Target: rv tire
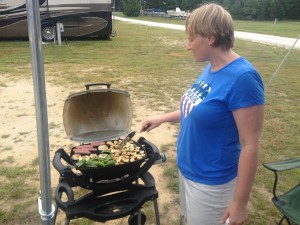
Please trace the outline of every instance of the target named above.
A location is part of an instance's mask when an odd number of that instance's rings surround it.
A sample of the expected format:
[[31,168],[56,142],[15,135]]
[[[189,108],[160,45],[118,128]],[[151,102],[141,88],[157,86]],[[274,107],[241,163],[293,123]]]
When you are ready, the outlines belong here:
[[55,35],[55,24],[51,23],[45,23],[44,24],[43,23],[41,28],[42,40],[44,41],[54,41]]
[[99,35],[99,38],[102,40],[111,40],[110,35]]

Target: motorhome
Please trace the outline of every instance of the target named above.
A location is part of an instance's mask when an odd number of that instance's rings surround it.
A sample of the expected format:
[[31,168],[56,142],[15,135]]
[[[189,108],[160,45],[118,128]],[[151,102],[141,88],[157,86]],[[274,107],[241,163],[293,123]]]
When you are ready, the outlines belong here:
[[[56,23],[62,24],[63,30],[61,34],[62,38],[71,37],[96,36],[109,37],[112,33],[112,0],[39,0],[41,24],[42,41],[51,41],[55,39]],[[0,0],[0,38],[28,38],[27,16],[26,7],[26,0]]]

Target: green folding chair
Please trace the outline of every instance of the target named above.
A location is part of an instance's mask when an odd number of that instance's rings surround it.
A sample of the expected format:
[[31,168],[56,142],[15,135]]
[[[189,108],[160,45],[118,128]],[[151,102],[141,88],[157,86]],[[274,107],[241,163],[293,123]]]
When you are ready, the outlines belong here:
[[300,225],[300,183],[298,184],[287,192],[283,194],[279,195],[276,194],[276,191],[278,179],[278,173],[284,171],[300,168],[300,158],[295,158],[297,159],[292,159],[281,161],[263,164],[264,167],[274,172],[275,176],[274,184],[273,189],[273,196],[272,201],[277,208],[282,214],[283,215],[281,219],[278,224],[279,225],[285,220],[287,221],[289,225],[292,225],[292,222],[298,224],[296,225]]

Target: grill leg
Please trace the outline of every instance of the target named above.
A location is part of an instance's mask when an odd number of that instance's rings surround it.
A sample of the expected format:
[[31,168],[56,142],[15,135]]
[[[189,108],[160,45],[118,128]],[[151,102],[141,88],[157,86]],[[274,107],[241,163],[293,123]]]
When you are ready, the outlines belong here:
[[[54,221],[54,225],[56,224],[56,220],[58,213],[58,208],[56,208],[55,216]],[[70,220],[66,218],[65,217],[65,221],[64,225],[69,225],[70,224]]]
[[[56,223],[56,219],[58,214],[58,210],[59,210],[57,206],[56,207],[55,215],[54,224]],[[69,225],[70,224],[70,220],[66,218],[65,220],[65,224],[63,225]],[[59,197],[61,198],[63,193],[61,193],[63,192],[59,193]]]
[[141,225],[141,210],[138,210],[138,225]]
[[185,225],[184,218],[185,220],[184,215],[180,215],[180,225],[184,225],[184,223]]
[[158,208],[158,204],[157,199],[154,199],[153,201],[155,213],[156,221],[156,225],[160,225],[160,218]]

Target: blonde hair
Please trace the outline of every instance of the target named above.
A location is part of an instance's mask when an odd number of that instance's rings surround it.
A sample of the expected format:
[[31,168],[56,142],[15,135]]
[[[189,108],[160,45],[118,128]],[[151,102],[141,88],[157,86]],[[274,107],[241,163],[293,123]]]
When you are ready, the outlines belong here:
[[224,8],[217,4],[213,3],[208,3],[210,4],[205,4],[196,9],[187,17],[186,22],[186,33],[192,37],[198,35],[206,37],[213,36],[215,40],[212,46],[215,47],[220,47],[223,49],[231,49],[234,45],[234,32],[233,21],[231,15]]

